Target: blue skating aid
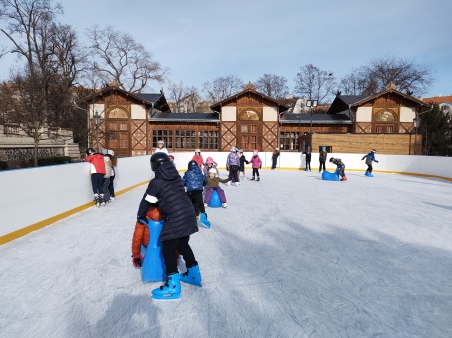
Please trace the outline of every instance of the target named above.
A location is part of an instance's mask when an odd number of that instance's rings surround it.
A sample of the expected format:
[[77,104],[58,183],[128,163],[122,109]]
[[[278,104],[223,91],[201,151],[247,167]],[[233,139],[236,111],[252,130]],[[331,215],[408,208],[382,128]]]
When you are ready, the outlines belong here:
[[335,181],[339,181],[339,176],[337,172],[338,172],[337,168],[336,171],[333,173],[326,171],[325,170],[322,174],[322,180]]
[[211,207],[214,208],[218,207],[222,207],[222,205],[218,192],[215,190],[214,190],[211,196],[211,198],[208,204],[210,208]]
[[[164,221],[157,221],[149,220],[147,225],[149,229],[150,237],[149,243],[147,248],[143,257],[141,269],[141,275],[143,283],[157,282],[166,280],[165,272],[166,270],[163,257],[161,250],[161,244],[158,240]],[[145,248],[143,245],[141,249]]]

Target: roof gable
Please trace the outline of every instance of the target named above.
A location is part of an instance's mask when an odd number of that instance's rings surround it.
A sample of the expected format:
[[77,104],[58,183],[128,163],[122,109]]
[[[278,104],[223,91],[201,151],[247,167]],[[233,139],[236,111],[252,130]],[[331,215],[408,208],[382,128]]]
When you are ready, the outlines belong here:
[[132,101],[144,105],[148,108],[152,107],[161,111],[167,112],[171,111],[166,100],[163,93],[134,93],[128,92],[116,86],[110,86],[105,88],[98,92],[96,92],[78,101],[77,103],[95,102],[101,98],[105,97],[115,92],[117,92],[127,97]]
[[274,106],[278,107],[280,113],[285,111],[290,108],[286,105],[280,102],[255,90],[253,84],[249,83],[242,92],[240,92],[210,106],[211,109],[215,111],[220,111],[222,106],[225,106],[239,99],[248,95],[254,95],[261,99],[263,105]]

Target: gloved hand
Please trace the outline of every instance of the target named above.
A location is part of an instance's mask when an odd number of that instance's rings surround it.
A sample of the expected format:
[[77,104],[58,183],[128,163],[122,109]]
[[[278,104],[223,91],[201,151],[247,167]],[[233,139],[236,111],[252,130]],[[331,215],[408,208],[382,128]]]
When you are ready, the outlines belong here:
[[137,267],[141,267],[142,259],[142,258],[141,254],[134,254],[132,255],[133,259],[132,261],[134,266]]
[[379,161],[375,160],[376,163],[379,163]]
[[258,168],[261,169],[263,167],[261,166]]
[[226,167],[226,170],[229,171],[229,167]]
[[137,221],[142,224],[147,225],[148,223],[148,221],[146,217],[137,217]]

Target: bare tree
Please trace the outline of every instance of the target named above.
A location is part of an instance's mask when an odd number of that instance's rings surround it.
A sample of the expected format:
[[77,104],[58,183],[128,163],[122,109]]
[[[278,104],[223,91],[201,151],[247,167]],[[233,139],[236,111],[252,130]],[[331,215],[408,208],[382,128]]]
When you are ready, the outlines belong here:
[[198,89],[194,86],[192,86],[187,88],[186,94],[187,108],[187,112],[191,113],[200,112],[204,112],[203,107],[201,107],[201,98],[199,94]]
[[[370,60],[368,64],[357,69],[352,69],[351,73],[342,79],[341,83],[345,92],[354,92],[361,95],[373,95],[383,90],[388,84],[392,83],[398,86],[399,91],[407,93],[411,95],[415,93],[418,95],[425,94],[434,82],[433,74],[435,70],[431,66],[423,64],[419,64],[414,61],[407,60],[393,56],[385,56]],[[354,77],[356,86],[352,87],[347,79]]]
[[310,99],[317,99],[319,103],[324,101],[328,96],[334,94],[336,86],[335,82],[335,78],[332,71],[325,71],[318,68],[311,64],[299,68],[300,70],[295,79],[296,84],[295,88],[295,92]]
[[259,78],[254,84],[259,92],[264,94],[277,100],[284,98],[287,93],[288,95],[289,89],[287,85],[287,79],[283,76],[274,75],[270,74],[265,74]]
[[229,75],[225,77],[219,77],[215,79],[211,82],[208,81],[203,84],[203,90],[206,94],[207,98],[214,103],[219,102],[236,93],[240,92],[243,88],[244,84],[242,80],[237,77],[233,75]]
[[182,99],[186,96],[187,90],[187,88],[181,80],[179,83],[177,83],[169,81],[168,88],[168,99],[175,103],[176,109],[176,111],[180,113],[182,112],[186,112],[185,109]]
[[349,95],[360,95],[364,91],[365,83],[364,77],[362,75],[362,69],[356,69],[352,68],[351,72],[341,79],[340,84],[340,90],[342,94]]
[[3,87],[3,93],[12,97],[10,104],[14,117],[10,119],[18,123],[23,131],[29,136],[33,137],[35,142],[34,157],[35,166],[37,165],[39,141],[52,136],[48,129],[56,126],[61,127],[61,122],[67,110],[67,104],[69,97],[69,91],[78,73],[77,64],[80,60],[77,49],[77,40],[75,32],[70,26],[60,25],[55,22],[56,15],[62,13],[61,5],[52,6],[49,0],[0,0],[0,18],[8,23],[8,30],[0,29],[12,43],[11,53],[17,54],[20,59],[25,59],[25,65],[17,67],[12,73],[10,83]]
[[129,34],[120,32],[115,30],[110,26],[103,30],[99,29],[98,25],[86,30],[89,41],[93,59],[90,61],[92,70],[105,84],[116,81],[123,90],[138,93],[145,89],[152,80],[162,84],[169,69],[163,68],[159,62],[153,60],[153,54],[147,51],[142,44],[136,42]]

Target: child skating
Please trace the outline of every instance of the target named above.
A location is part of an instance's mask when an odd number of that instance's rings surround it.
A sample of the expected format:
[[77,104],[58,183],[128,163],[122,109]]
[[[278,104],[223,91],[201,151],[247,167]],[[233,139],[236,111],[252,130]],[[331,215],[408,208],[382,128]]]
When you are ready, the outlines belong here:
[[245,182],[246,179],[245,164],[249,164],[249,163],[248,159],[247,161],[243,153],[243,150],[240,149],[239,152],[240,159],[239,174],[239,178],[240,176],[240,171],[242,174],[242,178]]
[[211,198],[214,191],[215,190],[218,192],[222,205],[225,209],[227,206],[227,202],[226,197],[224,191],[219,185],[219,183],[225,183],[230,182],[231,178],[224,179],[220,179],[216,174],[216,170],[212,168],[209,170],[208,177],[208,182],[206,186],[206,191],[204,199],[204,206],[207,207],[208,203],[209,203]]
[[257,176],[257,181],[260,181],[259,168],[260,170],[262,166],[262,162],[258,154],[258,150],[256,148],[253,152],[253,156],[251,158],[249,162],[252,166],[252,171],[253,169],[251,181],[255,180],[255,176]]
[[[180,175],[170,160],[167,154],[160,152],[151,155],[151,168],[155,173],[155,178],[151,180],[143,197],[140,203],[137,215],[137,219],[139,223],[147,224],[146,213],[151,205],[160,207],[165,222],[159,236],[159,240],[162,245],[162,254],[164,258],[166,270],[166,280],[165,284],[152,291],[152,299],[157,300],[175,300],[180,299],[181,289],[180,281],[197,286],[202,286],[202,281],[199,267],[193,252],[189,244],[190,235],[199,231],[197,224],[195,211],[188,196],[185,191]],[[184,259],[187,271],[181,275],[177,269],[176,250]]]
[[345,164],[339,158],[335,158],[331,157],[329,161],[337,166],[337,172],[339,176],[341,176],[340,182],[341,181],[346,181],[347,179],[345,173]]
[[374,162],[378,163],[378,162],[375,158],[375,154],[378,152],[374,149],[372,149],[371,152],[363,157],[362,160],[366,159],[366,161],[365,163],[367,164],[368,168],[365,173],[365,176],[370,177],[374,177],[372,173],[373,168],[372,163]]
[[207,178],[203,174],[200,169],[196,161],[192,160],[188,163],[188,170],[184,174],[182,181],[187,190],[187,194],[192,202],[196,214],[196,218],[200,220],[201,224],[202,224],[208,228],[210,228],[210,223],[207,218],[207,216],[203,202],[202,194],[204,189],[204,187],[207,183]]
[[226,168],[229,172],[229,176],[231,179],[233,185],[234,183],[237,187],[239,184],[239,177],[238,173],[240,165],[240,158],[235,147],[231,147],[230,152],[227,158],[226,164]]

